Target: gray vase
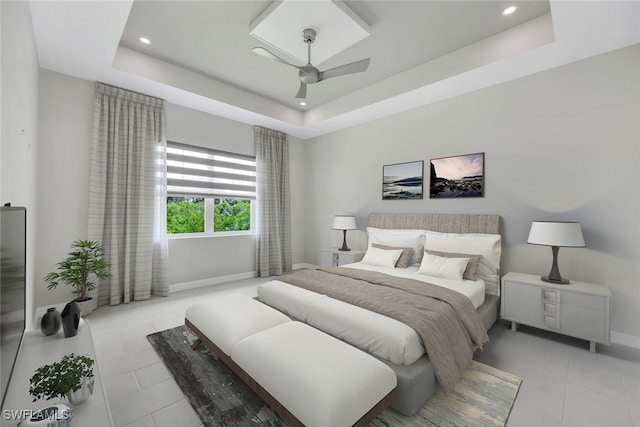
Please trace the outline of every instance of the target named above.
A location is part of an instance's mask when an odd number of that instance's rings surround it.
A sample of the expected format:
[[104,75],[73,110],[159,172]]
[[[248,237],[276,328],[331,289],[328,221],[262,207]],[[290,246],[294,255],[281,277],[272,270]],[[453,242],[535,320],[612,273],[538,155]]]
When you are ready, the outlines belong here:
[[41,330],[44,335],[48,336],[56,334],[62,326],[62,322],[61,315],[55,307],[50,307],[47,311],[42,317],[40,325]]
[[65,338],[72,337],[76,335],[78,330],[80,318],[81,310],[76,301],[75,300],[68,303],[63,310],[61,315],[62,321],[62,325],[64,332]]

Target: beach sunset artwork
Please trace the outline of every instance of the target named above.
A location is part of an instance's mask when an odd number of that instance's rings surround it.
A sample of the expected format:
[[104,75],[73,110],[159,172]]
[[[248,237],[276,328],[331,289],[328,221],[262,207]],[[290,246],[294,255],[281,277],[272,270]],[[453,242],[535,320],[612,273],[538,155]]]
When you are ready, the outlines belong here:
[[430,198],[449,198],[484,197],[484,153],[475,153],[471,154],[433,159],[430,161]]
[[383,200],[416,199],[423,199],[423,171],[424,161],[411,162],[387,165],[383,166],[383,189],[382,196]]

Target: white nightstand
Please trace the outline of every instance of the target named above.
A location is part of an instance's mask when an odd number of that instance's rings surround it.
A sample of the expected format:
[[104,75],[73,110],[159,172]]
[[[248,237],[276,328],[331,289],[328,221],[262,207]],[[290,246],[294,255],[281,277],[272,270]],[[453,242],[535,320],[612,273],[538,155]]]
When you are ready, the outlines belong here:
[[539,276],[511,272],[502,277],[501,310],[501,318],[512,321],[512,330],[516,330],[519,323],[590,341],[590,352],[596,352],[596,343],[610,345],[609,302],[611,294],[610,289],[606,286],[582,282],[574,281],[567,285],[554,284],[542,281]]
[[341,251],[336,248],[320,249],[320,266],[325,267],[338,266],[361,261],[364,256],[365,252],[364,250],[359,250]]

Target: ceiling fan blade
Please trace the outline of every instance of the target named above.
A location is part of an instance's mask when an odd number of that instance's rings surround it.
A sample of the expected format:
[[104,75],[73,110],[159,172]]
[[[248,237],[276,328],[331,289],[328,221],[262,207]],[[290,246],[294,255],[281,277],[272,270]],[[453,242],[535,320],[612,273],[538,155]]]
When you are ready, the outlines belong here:
[[370,58],[362,60],[340,66],[324,71],[320,73],[320,77],[318,81],[326,80],[326,79],[343,75],[355,73],[362,72],[366,71],[370,62]]
[[301,67],[292,63],[288,62],[272,53],[266,49],[261,47],[255,47],[251,49],[255,53],[264,57],[275,60],[290,66],[300,69]]
[[298,92],[295,98],[299,98],[303,99],[306,98],[307,86],[305,83],[301,82],[301,84]]

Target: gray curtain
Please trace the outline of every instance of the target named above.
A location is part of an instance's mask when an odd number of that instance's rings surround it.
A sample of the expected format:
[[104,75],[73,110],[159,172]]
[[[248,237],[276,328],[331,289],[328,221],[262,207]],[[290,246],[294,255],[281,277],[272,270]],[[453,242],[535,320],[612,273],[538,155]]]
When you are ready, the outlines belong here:
[[254,136],[256,159],[257,204],[257,216],[256,269],[258,277],[264,277],[272,275],[279,275],[292,270],[290,219],[289,157],[288,140],[288,134],[260,127],[254,125]]
[[106,260],[110,263],[111,278],[98,283],[97,295],[98,305],[127,303],[133,300],[147,299],[152,295],[168,296],[166,217],[166,142],[165,131],[166,101],[100,83],[96,83],[89,191],[89,239],[102,242]]

